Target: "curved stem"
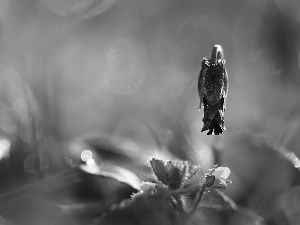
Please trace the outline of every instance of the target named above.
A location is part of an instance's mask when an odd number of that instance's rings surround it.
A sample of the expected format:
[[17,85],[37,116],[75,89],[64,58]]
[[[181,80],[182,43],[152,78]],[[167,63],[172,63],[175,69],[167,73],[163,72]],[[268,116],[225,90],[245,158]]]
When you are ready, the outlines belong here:
[[188,187],[190,188],[182,189],[171,190],[170,189],[169,194],[174,195],[178,195],[185,194],[189,192],[195,191],[195,190],[199,189],[199,186],[201,185],[195,185],[197,186]]
[[213,48],[211,56],[211,61],[215,63],[219,62],[217,61],[220,60],[224,60],[224,56],[223,49],[221,46],[222,45],[215,45]]
[[195,203],[192,210],[187,214],[190,215],[194,213],[198,207],[198,206],[203,195],[204,191],[206,187],[207,186],[203,185],[200,190],[199,195],[196,202]]

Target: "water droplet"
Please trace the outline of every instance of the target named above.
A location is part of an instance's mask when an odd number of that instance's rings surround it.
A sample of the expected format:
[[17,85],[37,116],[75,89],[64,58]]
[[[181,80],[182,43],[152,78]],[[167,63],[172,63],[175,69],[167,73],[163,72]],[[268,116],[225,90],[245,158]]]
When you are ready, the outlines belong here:
[[87,160],[86,163],[88,166],[91,166],[95,164],[95,163],[94,159],[91,158]]
[[81,154],[81,160],[85,162],[86,162],[91,159],[92,159],[93,155],[92,151],[90,150],[83,150]]
[[11,143],[8,139],[0,139],[0,161],[2,158],[6,158],[10,155],[9,154]]

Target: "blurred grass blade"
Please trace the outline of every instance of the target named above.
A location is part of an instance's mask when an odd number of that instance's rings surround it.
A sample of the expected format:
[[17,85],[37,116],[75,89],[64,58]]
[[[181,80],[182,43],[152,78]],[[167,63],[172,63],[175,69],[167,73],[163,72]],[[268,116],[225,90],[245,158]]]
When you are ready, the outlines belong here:
[[130,171],[124,168],[114,165],[109,165],[109,164],[98,166],[95,164],[91,165],[81,165],[79,168],[83,170],[83,171],[91,174],[98,175],[106,177],[110,177],[115,179],[122,183],[125,183],[137,190],[140,190],[141,181],[139,179],[137,175]]

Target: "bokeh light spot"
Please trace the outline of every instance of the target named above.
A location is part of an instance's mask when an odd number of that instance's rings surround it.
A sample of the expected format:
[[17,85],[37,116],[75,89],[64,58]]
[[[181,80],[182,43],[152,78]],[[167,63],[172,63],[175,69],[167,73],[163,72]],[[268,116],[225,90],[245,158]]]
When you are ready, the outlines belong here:
[[1,139],[0,142],[0,161],[3,158],[7,158],[9,155],[10,148],[11,144],[9,140],[5,139]]
[[88,166],[94,165],[95,163],[94,159],[91,158],[87,160],[86,163]]
[[92,151],[90,150],[84,150],[83,152],[82,150],[81,156],[81,160],[85,162],[88,162],[88,160],[92,159],[93,155]]

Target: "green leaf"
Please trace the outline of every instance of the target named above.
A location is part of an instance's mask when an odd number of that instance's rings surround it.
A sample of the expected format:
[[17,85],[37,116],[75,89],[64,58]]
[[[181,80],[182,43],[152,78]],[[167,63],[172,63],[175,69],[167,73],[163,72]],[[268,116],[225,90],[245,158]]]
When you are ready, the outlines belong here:
[[160,159],[153,158],[150,162],[151,165],[154,173],[158,179],[160,181],[171,189],[178,189],[182,187],[183,186],[183,182],[189,179],[195,175],[197,171],[194,167],[194,166],[188,164],[188,162],[184,161],[171,161],[169,160],[167,161]]
[[161,159],[153,158],[150,161],[150,163],[152,167],[154,173],[158,179],[158,180],[162,182],[163,184],[168,185],[168,181],[167,174],[168,173],[167,168],[167,162]]
[[169,168],[168,174],[169,188],[172,189],[179,189],[181,186],[183,180],[184,180],[186,173],[186,169],[187,165],[186,162],[180,161],[182,162],[173,162],[169,161],[168,164],[168,170]]

